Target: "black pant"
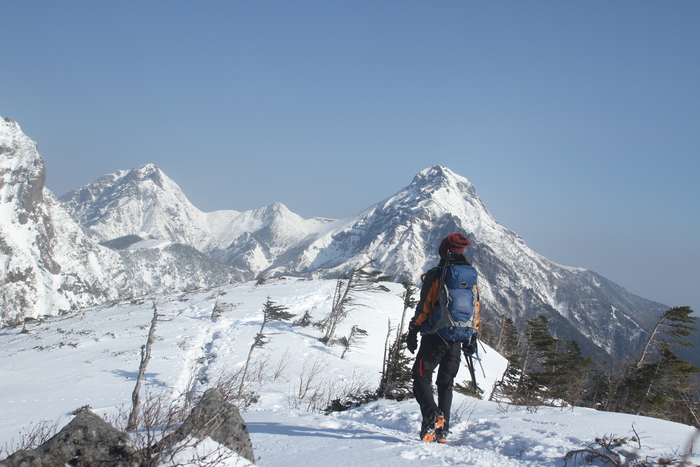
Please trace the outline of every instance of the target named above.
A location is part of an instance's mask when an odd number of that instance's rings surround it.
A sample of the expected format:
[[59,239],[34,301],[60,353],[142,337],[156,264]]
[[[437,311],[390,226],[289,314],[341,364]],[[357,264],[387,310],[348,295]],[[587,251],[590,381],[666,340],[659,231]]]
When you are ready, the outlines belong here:
[[[448,428],[453,394],[453,383],[460,366],[461,342],[447,342],[438,335],[431,334],[422,336],[420,345],[413,368],[413,390],[416,400],[420,406],[423,418],[426,419],[433,416],[438,409],[442,411],[446,419],[445,428]],[[438,398],[436,405],[431,386],[433,373],[439,367],[436,381]]]

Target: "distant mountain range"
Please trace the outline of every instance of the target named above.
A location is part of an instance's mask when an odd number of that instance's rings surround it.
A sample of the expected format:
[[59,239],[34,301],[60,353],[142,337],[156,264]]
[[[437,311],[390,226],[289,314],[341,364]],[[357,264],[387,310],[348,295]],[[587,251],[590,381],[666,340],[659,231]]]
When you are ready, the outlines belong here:
[[447,234],[458,231],[468,236],[473,243],[467,250],[481,274],[480,286],[485,318],[497,324],[503,316],[511,316],[520,327],[531,317],[545,314],[556,337],[577,340],[586,353],[619,359],[637,350],[666,306],[638,297],[590,270],[559,265],[532,251],[517,234],[499,225],[488,212],[469,181],[444,167],[434,166],[421,171],[405,189],[347,219],[303,219],[279,203],[251,211],[218,211],[204,214],[191,204],[177,185],[153,164],[104,176],[61,197],[59,202],[44,186],[45,172],[35,144],[11,121],[0,122],[0,227],[0,250],[4,258],[0,266],[3,323],[12,323],[29,316],[55,313],[105,301],[254,279],[261,275],[291,275],[318,278],[335,277],[373,259],[377,268],[398,279],[405,278],[418,284],[421,273],[437,263],[437,245]]

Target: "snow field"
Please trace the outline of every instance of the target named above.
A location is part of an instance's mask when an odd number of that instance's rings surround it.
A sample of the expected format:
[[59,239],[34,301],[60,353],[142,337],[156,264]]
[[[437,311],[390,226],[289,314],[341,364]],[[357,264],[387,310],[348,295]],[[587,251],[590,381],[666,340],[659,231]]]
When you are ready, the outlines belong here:
[[[319,401],[344,395],[347,390],[376,389],[379,381],[389,319],[393,328],[400,323],[402,308],[400,284],[387,284],[392,292],[363,293],[346,321],[339,326],[337,337],[347,335],[354,324],[368,331],[368,336],[341,361],[341,346],[326,347],[319,341],[320,329],[279,322],[268,323],[264,331],[269,344],[254,350],[247,389],[259,394],[258,402],[242,409],[260,466],[353,466],[462,465],[495,466],[561,466],[567,451],[580,448],[602,435],[631,436],[634,429],[642,438],[643,456],[679,455],[695,433],[691,427],[649,418],[583,409],[538,408],[529,411],[455,394],[452,415],[452,432],[446,445],[420,443],[416,437],[420,427],[419,409],[414,399],[401,402],[382,400],[328,415],[305,411],[312,402],[300,396],[305,385],[320,390]],[[20,327],[0,329],[0,447],[18,440],[19,432],[43,420],[58,420],[61,427],[70,420],[69,412],[87,404],[97,413],[108,418],[129,405],[140,360],[140,347],[145,343],[155,303],[160,316],[142,395],[164,391],[175,396],[185,392],[194,378],[200,393],[223,376],[241,369],[262,322],[262,309],[267,297],[300,318],[309,310],[315,323],[329,312],[336,281],[322,280],[280,279],[259,286],[249,283],[174,295],[153,297],[88,309],[28,324],[26,334]],[[476,366],[480,387],[489,390],[505,369],[505,360],[488,347],[482,354],[486,378]],[[464,366],[456,381],[470,378]],[[222,311],[219,317],[211,316],[216,303]],[[241,460],[231,459],[230,465],[247,465]]]

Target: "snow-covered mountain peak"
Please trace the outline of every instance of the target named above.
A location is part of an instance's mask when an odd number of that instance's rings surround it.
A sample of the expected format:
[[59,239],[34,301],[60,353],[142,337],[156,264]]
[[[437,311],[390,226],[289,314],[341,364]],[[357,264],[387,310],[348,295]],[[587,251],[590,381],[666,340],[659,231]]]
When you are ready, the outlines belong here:
[[[461,231],[473,241],[467,252],[480,272],[480,289],[484,314],[494,321],[508,315],[519,325],[534,315],[546,315],[557,337],[578,340],[585,350],[622,356],[640,344],[649,326],[665,308],[632,295],[588,270],[562,267],[535,253],[513,232],[495,222],[467,179],[438,164],[421,171],[406,188],[352,217],[338,220],[300,218],[281,203],[243,212],[230,210],[202,213],[190,203],[178,185],[152,164],[107,175],[61,197],[73,216],[92,237],[119,252],[102,249],[87,240],[50,197],[42,198],[44,169],[33,142],[24,136],[14,122],[0,122],[0,167],[2,200],[11,200],[15,204],[0,203],[0,208],[30,220],[29,229],[16,221],[0,232],[0,254],[12,250],[12,261],[4,271],[6,281],[22,285],[33,272],[41,270],[47,280],[38,290],[53,291],[51,296],[30,298],[46,304],[30,311],[35,315],[58,309],[53,296],[60,287],[68,305],[75,306],[114,296],[129,288],[131,293],[147,293],[196,287],[274,274],[335,278],[373,259],[375,267],[398,279],[406,278],[418,284],[421,273],[438,262],[437,247],[446,235]],[[67,279],[78,277],[88,286],[103,281],[102,299],[93,293],[84,300],[72,299],[76,289],[85,289],[55,276],[65,270]],[[69,261],[84,257],[86,251],[104,258],[102,271],[71,270]],[[11,309],[23,309],[30,294],[24,287],[9,286],[16,299]],[[620,325],[612,329],[596,325],[613,310]],[[47,199],[46,203],[38,202],[37,214],[31,214],[18,200]],[[53,234],[61,229],[74,237],[70,241]],[[26,236],[35,226],[41,235]],[[16,183],[22,176],[34,181]],[[108,289],[114,279],[119,284]],[[62,246],[52,250],[49,244]]]
[[[147,164],[131,170],[121,170],[111,174],[104,175],[96,180],[76,190],[69,192],[61,197],[62,201],[74,208],[88,200],[92,202],[88,207],[95,207],[122,198],[130,197],[136,195],[148,204],[142,207],[149,207],[149,203],[154,203],[160,197],[166,196],[186,202],[186,198],[177,184],[168,177],[153,164]],[[77,216],[81,217],[89,213],[79,211]]]
[[439,165],[435,165],[422,170],[414,177],[412,184],[421,184],[433,182],[447,181],[451,178],[457,177],[457,175],[447,167]]
[[425,193],[434,193],[442,190],[449,191],[457,191],[470,196],[476,196],[476,191],[473,185],[465,178],[455,173],[447,167],[436,165],[425,169],[418,173],[414,178],[409,188],[417,189]]
[[470,237],[492,238],[495,230],[500,235],[502,228],[497,224],[479,198],[473,185],[465,178],[442,166],[437,165],[420,171],[414,178],[412,183],[391,197],[375,206],[374,210],[383,217],[393,218],[392,223],[411,223],[429,230],[428,225],[444,224],[451,226],[449,228],[466,231]]
[[108,241],[128,235],[144,235],[177,243],[190,244],[198,244],[206,234],[202,227],[206,222],[206,216],[191,204],[178,185],[153,164],[147,164],[131,170],[105,175],[78,189],[64,195],[60,198],[72,212],[74,217],[85,227],[91,235],[101,241]]
[[45,165],[37,150],[37,145],[23,134],[18,124],[10,120],[0,120],[0,298],[0,323],[17,322],[28,316],[50,314],[111,299],[125,293],[122,264],[118,255],[93,243],[86,237],[81,228],[68,214],[49,190],[45,188]]
[[255,212],[261,214],[263,218],[267,220],[281,216],[285,217],[290,216],[300,217],[290,211],[285,205],[280,202],[276,202],[266,207],[255,210]]
[[3,207],[3,217],[10,219],[19,216],[21,225],[26,223],[28,213],[34,212],[38,202],[42,200],[46,176],[44,160],[39,157],[36,144],[23,133],[18,123],[10,119],[0,119],[0,201]]
[[173,190],[180,191],[179,187],[157,167],[154,164],[150,163],[126,172],[123,178],[123,184],[125,185],[151,183],[161,190]]

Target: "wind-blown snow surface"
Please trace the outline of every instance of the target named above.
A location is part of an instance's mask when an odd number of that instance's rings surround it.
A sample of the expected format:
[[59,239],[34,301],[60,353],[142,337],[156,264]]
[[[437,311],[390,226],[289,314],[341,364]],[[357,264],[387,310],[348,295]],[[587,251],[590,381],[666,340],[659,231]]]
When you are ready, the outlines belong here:
[[[260,400],[242,412],[251,434],[258,466],[356,466],[457,465],[490,466],[561,466],[567,450],[579,448],[605,433],[628,437],[634,428],[642,437],[642,456],[676,455],[684,450],[694,431],[691,427],[654,419],[582,409],[540,408],[534,411],[500,405],[455,394],[452,433],[447,445],[423,444],[416,439],[420,424],[419,409],[414,400],[399,402],[384,400],[328,415],[303,410],[308,401],[298,399],[299,383],[315,365],[322,370],[314,384],[334,391],[327,396],[338,397],[349,387],[377,388],[388,322],[395,326],[402,316],[401,285],[388,284],[392,292],[365,293],[358,301],[364,305],[355,309],[338,333],[346,336],[353,324],[369,331],[366,339],[341,360],[341,347],[324,347],[318,340],[322,333],[316,328],[271,322],[265,331],[270,343],[254,352],[254,366],[251,389],[260,394]],[[139,347],[145,343],[154,303],[160,315],[145,391],[178,394],[185,390],[193,374],[200,380],[199,392],[212,385],[222,375],[240,368],[261,325],[263,304],[268,297],[300,317],[308,310],[314,322],[323,318],[329,309],[336,281],[283,279],[258,286],[251,282],[177,295],[161,296],[79,311],[28,325],[25,334],[20,327],[0,329],[0,446],[18,440],[20,431],[41,420],[59,419],[62,426],[70,420],[69,412],[88,403],[100,415],[108,417],[129,404],[139,363]],[[479,374],[480,387],[488,390],[504,369],[505,361],[491,349],[482,350],[485,375]],[[216,303],[223,312],[218,318],[212,313]],[[469,379],[465,367],[456,380]]]

